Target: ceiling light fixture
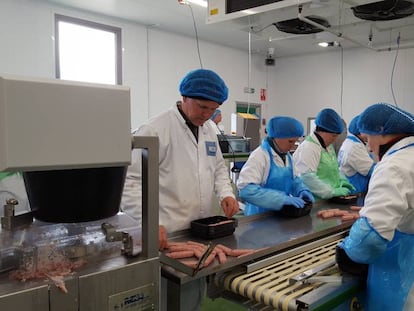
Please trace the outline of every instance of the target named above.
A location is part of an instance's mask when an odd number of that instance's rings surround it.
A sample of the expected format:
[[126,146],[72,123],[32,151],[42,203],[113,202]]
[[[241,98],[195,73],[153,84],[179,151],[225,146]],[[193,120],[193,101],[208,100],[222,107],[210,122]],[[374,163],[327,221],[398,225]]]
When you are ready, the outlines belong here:
[[324,47],[331,47],[336,46],[334,47],[340,46],[340,43],[337,41],[333,41],[331,42],[322,42],[318,43],[319,46]]

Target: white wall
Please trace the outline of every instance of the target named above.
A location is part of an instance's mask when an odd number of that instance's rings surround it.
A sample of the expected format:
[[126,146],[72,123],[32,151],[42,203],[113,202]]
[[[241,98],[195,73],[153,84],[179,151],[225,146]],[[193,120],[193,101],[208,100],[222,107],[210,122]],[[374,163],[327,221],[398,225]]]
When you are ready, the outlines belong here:
[[[337,51],[315,55],[277,59],[276,64],[270,77],[269,98],[269,114],[293,114],[303,122],[306,130],[307,118],[315,116],[323,108],[330,107],[340,113],[347,122],[369,105],[379,102],[385,102],[394,103],[391,88],[391,77],[396,51],[388,52],[377,52],[366,49],[356,49],[343,52],[343,93],[341,101],[341,53],[339,48]],[[394,92],[397,103],[401,108],[414,112],[414,89],[411,85],[414,77],[414,49],[400,50],[397,58],[393,81]]]
[[[229,99],[222,107],[224,128],[230,130],[230,117],[235,108],[235,101],[259,103],[263,104],[262,111],[265,119],[278,114],[295,116],[304,123],[306,129],[307,117],[314,117],[321,108],[330,107],[336,109],[348,121],[368,105],[380,101],[393,102],[391,91],[391,72],[396,52],[373,52],[362,48],[343,52],[343,93],[341,106],[341,54],[339,49],[333,52],[298,57],[276,58],[275,66],[264,66],[264,56],[251,55],[251,72],[249,72],[249,53],[202,41],[200,41],[200,49],[203,67],[215,70],[224,78],[230,89]],[[42,0],[0,0],[0,18],[2,26],[0,30],[0,74],[4,73],[55,78],[54,40],[54,13],[81,18],[122,28],[123,56],[123,84],[131,87],[132,129],[138,126],[144,121],[171,106],[179,99],[178,84],[185,73],[200,66],[195,39],[165,32],[123,20],[109,18],[54,5]],[[399,51],[394,77],[394,92],[399,106],[412,112],[414,111],[412,79],[414,75],[414,49]],[[267,88],[267,101],[259,101],[260,88]],[[243,93],[243,88],[249,85],[257,91],[251,95]]]
[[[122,28],[123,58],[123,84],[131,87],[131,96],[132,128],[135,128],[150,117],[171,106],[179,99],[178,85],[182,77],[190,70],[200,67],[195,39],[160,31],[156,28],[150,28],[134,23],[74,10],[51,4],[42,0],[0,0],[0,19],[2,23],[0,30],[0,74],[12,74],[55,78],[54,33],[54,17],[55,13],[81,18]],[[226,129],[230,129],[230,114],[235,111],[235,101],[246,101],[250,99],[248,95],[243,93],[243,88],[247,86],[248,76],[247,52],[232,49],[201,41],[200,48],[203,67],[215,70],[221,75],[228,85],[230,90],[229,99],[221,108],[224,116],[223,123]]]

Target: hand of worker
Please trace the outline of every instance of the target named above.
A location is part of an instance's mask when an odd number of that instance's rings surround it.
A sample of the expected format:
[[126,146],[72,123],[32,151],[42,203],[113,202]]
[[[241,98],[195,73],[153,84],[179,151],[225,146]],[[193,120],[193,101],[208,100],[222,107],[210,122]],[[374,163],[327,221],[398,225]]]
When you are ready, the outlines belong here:
[[305,201],[302,199],[298,197],[285,196],[287,197],[284,200],[284,204],[282,205],[291,205],[296,207],[297,208],[303,208],[305,204]]
[[350,191],[351,190],[345,187],[338,187],[333,189],[333,194],[332,192],[333,197],[344,196],[345,196],[349,195]]
[[162,225],[160,225],[159,228],[159,250],[165,250],[163,249],[167,248],[168,243],[167,232],[166,228]]
[[349,181],[345,180],[341,180],[340,183],[340,187],[344,187],[349,189],[351,191],[355,191],[356,189]]
[[239,209],[239,205],[238,201],[234,198],[230,196],[226,197],[221,201],[221,206],[224,212],[225,216],[230,218],[231,217],[237,213],[238,213]]
[[361,277],[366,278],[368,273],[368,265],[366,264],[358,263],[354,261],[347,255],[345,251],[342,247],[340,242],[336,247],[336,261],[340,270],[351,274],[357,276]]
[[299,197],[305,201],[306,202],[314,203],[315,201],[313,194],[309,191],[307,190],[303,190],[299,193]]

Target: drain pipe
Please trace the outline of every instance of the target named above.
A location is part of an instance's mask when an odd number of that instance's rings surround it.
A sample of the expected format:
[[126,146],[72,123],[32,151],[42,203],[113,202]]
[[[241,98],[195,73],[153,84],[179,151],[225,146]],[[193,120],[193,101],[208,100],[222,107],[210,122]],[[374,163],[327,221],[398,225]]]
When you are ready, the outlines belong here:
[[348,37],[344,35],[340,32],[336,32],[324,26],[309,19],[302,15],[302,5],[299,5],[298,10],[298,19],[309,24],[318,28],[324,31],[326,31],[338,37],[338,38],[342,38],[353,43],[358,45],[369,49],[375,51],[380,51],[370,46],[359,42]]

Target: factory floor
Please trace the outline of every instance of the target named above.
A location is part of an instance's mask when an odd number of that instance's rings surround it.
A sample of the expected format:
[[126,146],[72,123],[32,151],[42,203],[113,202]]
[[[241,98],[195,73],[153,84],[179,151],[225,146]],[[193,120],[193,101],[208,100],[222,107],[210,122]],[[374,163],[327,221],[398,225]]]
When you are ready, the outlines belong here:
[[205,297],[202,304],[201,309],[201,311],[244,311],[248,310],[248,309],[244,307],[230,301],[222,298],[218,298],[213,300],[207,297]]

